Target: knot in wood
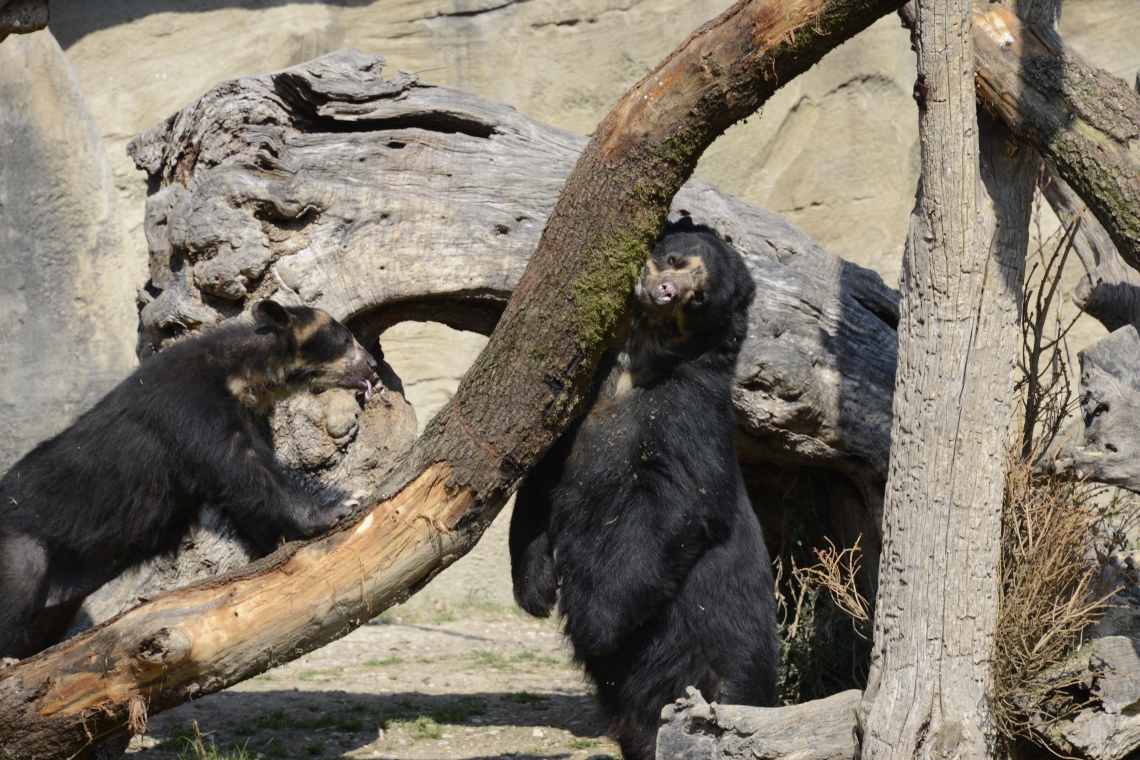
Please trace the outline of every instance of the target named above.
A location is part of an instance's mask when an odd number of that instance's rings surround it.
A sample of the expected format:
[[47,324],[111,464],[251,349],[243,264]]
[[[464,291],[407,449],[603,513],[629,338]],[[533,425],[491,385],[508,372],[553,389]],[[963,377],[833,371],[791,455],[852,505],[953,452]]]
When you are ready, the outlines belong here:
[[191,640],[187,633],[178,628],[162,628],[146,637],[140,642],[137,651],[137,659],[148,664],[169,667],[185,660],[190,654],[192,646]]

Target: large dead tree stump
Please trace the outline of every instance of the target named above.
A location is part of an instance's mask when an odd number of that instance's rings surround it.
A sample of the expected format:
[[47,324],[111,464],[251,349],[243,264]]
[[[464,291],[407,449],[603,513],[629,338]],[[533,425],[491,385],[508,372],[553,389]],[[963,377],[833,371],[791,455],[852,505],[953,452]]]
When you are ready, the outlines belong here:
[[[213,323],[264,297],[321,307],[349,324],[368,345],[388,327],[405,319],[435,319],[458,329],[489,333],[513,291],[586,138],[526,118],[509,107],[462,91],[422,84],[413,74],[381,80],[382,58],[347,49],[286,71],[227,82],[132,143],[129,150],[157,190],[148,201],[146,221],[151,260],[151,281],[142,293],[143,355],[184,331]],[[742,457],[789,465],[839,468],[857,484],[871,508],[852,536],[877,534],[875,514],[886,472],[898,297],[876,274],[832,255],[785,220],[693,178],[677,195],[672,210],[713,226],[743,252],[760,289],[739,368],[736,401],[740,419]]]

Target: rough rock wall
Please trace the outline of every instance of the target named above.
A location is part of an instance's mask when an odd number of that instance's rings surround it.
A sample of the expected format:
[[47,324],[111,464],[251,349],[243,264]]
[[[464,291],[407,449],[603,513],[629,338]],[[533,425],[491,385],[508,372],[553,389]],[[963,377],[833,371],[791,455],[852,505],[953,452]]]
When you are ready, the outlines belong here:
[[[133,0],[113,3],[55,0],[51,26],[76,67],[108,143],[135,243],[142,251],[142,199],[146,191],[122,149],[128,140],[223,79],[288,66],[347,45],[384,55],[392,67],[421,72],[423,79],[466,89],[510,103],[529,116],[582,133],[589,133],[621,95],[693,30],[731,4],[728,0],[704,2],[629,0],[437,0],[281,5],[250,2],[198,2],[192,12],[176,12],[184,3]],[[795,81],[766,107],[764,115],[730,131],[701,163],[697,173],[739,196],[784,214],[841,256],[886,272],[888,283],[894,282],[917,177],[917,122],[911,92],[915,68],[907,34],[893,17],[886,19],[830,55],[820,67]]]
[[[510,103],[527,115],[582,133],[590,133],[616,100],[694,29],[730,5],[729,0],[696,3],[683,0],[356,0],[333,3],[267,3],[256,0],[201,0],[192,4],[170,0],[53,0],[51,27],[72,61],[105,138],[134,243],[143,252],[142,210],[145,187],[122,149],[130,139],[226,78],[286,67],[347,45],[385,56],[392,67],[421,72],[423,80],[459,87]],[[696,173],[736,195],[784,215],[837,254],[882,273],[887,284],[895,283],[917,176],[917,114],[912,96],[915,68],[907,34],[892,15],[830,54],[822,63],[777,94],[759,116],[733,128],[708,151]],[[1132,82],[1140,68],[1140,18],[1133,0],[1066,0],[1060,31],[1089,59]]]
[[11,36],[0,45],[0,273],[0,453],[0,473],[42,439],[62,429],[124,377],[134,365],[133,345],[136,321],[134,299],[136,250],[127,245],[109,164],[101,135],[86,105],[77,78],[59,46],[47,31]]

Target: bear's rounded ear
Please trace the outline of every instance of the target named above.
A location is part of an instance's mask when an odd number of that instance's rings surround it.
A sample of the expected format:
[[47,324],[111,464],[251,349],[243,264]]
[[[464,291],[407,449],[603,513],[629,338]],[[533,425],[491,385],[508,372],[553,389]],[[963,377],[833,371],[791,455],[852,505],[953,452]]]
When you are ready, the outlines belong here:
[[260,324],[283,329],[290,327],[291,315],[282,305],[270,300],[259,300],[252,308],[252,313],[256,321]]

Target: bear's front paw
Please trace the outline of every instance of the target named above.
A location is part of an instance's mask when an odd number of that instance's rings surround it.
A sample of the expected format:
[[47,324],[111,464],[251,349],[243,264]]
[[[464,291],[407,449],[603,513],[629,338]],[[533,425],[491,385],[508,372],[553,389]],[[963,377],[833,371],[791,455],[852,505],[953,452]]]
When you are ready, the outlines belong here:
[[368,492],[361,490],[353,493],[348,498],[337,500],[326,506],[323,516],[329,526],[352,514],[355,509],[360,506],[362,499],[366,498]]

